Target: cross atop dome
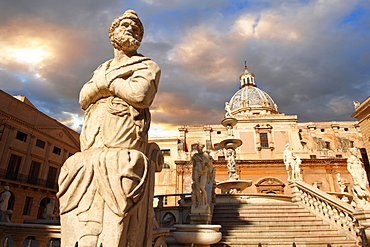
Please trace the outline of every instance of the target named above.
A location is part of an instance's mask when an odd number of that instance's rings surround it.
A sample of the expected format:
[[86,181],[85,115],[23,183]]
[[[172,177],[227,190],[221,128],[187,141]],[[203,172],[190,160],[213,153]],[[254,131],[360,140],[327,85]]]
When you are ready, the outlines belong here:
[[256,85],[254,79],[255,75],[253,73],[249,72],[248,68],[245,61],[245,68],[244,73],[240,75],[240,81],[241,85],[240,88],[242,88],[248,86],[252,86],[256,87]]

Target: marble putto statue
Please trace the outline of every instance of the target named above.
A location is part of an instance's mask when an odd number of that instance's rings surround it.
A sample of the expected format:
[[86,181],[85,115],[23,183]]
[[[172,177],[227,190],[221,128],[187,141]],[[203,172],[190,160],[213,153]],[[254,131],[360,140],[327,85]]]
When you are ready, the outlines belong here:
[[80,138],[81,144],[81,151],[70,157],[62,167],[59,179],[59,191],[62,240],[62,246],[93,246],[106,247],[125,246],[136,247],[151,246],[151,221],[154,216],[150,214],[151,204],[149,176],[151,170],[149,156],[146,152],[149,126],[151,118],[149,108],[153,101],[157,91],[160,77],[160,68],[155,62],[137,52],[143,37],[144,29],[142,24],[135,11],[129,10],[112,22],[109,31],[110,40],[114,48],[114,58],[104,63],[97,68],[88,82],[81,89],[79,103],[85,111],[84,122]]

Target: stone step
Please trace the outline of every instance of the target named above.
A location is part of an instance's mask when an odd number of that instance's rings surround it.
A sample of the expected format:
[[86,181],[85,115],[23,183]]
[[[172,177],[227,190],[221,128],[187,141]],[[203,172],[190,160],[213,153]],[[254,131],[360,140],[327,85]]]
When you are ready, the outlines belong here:
[[297,247],[327,247],[328,243],[335,247],[356,247],[356,242],[350,239],[339,231],[333,228],[327,223],[300,205],[292,202],[280,202],[278,203],[257,203],[232,205],[230,204],[217,204],[214,210],[212,224],[220,224],[223,237],[220,243],[211,246],[216,247],[258,247],[259,242],[264,247],[290,247],[295,243]]
[[260,236],[266,236],[275,235],[279,236],[284,235],[289,235],[296,236],[297,234],[301,236],[304,235],[304,236],[325,234],[326,235],[335,235],[339,236],[340,234],[338,230],[334,229],[311,229],[308,231],[302,231],[302,229],[284,229],[280,228],[265,230],[259,229],[261,230],[251,229],[247,230],[241,229],[222,229],[221,227],[220,231],[226,236],[249,236],[258,234]]
[[223,236],[221,240],[221,241],[234,242],[243,242],[247,243],[251,241],[252,240],[262,240],[265,242],[270,243],[289,242],[293,243],[294,242],[303,242],[318,241],[333,242],[338,240],[343,241],[348,240],[346,236],[327,234],[326,234],[320,233],[322,234],[317,234],[314,236],[309,235],[305,234],[285,234],[278,236],[271,235],[269,236],[254,235],[248,236],[249,235],[245,234],[242,236]]
[[307,222],[309,223],[303,222],[298,225],[288,224],[263,224],[255,225],[257,224],[245,225],[231,225],[223,224],[221,230],[225,229],[226,230],[241,230],[245,231],[256,230],[267,230],[284,229],[288,230],[293,229],[301,229],[305,231],[307,231],[313,229],[322,229],[320,230],[333,229],[327,224],[319,223],[315,223]]
[[231,205],[226,204],[224,205],[216,205],[214,208],[214,210],[233,209],[241,209],[254,208],[277,209],[275,208],[287,209],[302,208],[297,204],[290,203],[288,204],[249,204]]
[[262,247],[292,247],[293,243],[295,243],[297,247],[327,247],[327,244],[331,244],[332,247],[355,247],[356,243],[353,241],[348,240],[342,241],[321,241],[299,242],[288,242],[270,243],[263,241],[265,240],[256,241],[258,240],[254,240],[247,243],[235,242],[237,243],[231,242],[220,242],[216,244],[210,245],[213,247],[258,247],[259,242],[260,243]]
[[275,217],[298,217],[307,216],[311,216],[313,215],[309,212],[300,211],[298,212],[249,212],[237,213],[239,212],[231,213],[222,213],[224,214],[217,213],[213,214],[213,218],[222,218],[226,216],[226,217],[231,218],[238,218],[243,217],[241,218],[254,217],[270,217],[268,218]]
[[254,210],[236,210],[232,211],[228,210],[222,211],[215,211],[214,210],[213,215],[223,215],[227,214],[234,215],[238,214],[240,215],[245,214],[249,215],[250,214],[280,214],[291,213],[289,214],[301,213],[310,214],[310,212],[306,210],[301,209],[287,210],[265,210],[261,209],[261,210],[256,209]]
[[245,208],[243,209],[232,209],[218,210],[214,210],[213,213],[216,214],[227,213],[248,212],[286,212],[307,212],[307,210],[301,208],[289,209],[284,209],[278,208],[272,209],[268,209],[260,208],[262,209],[255,208],[251,209]]
[[246,224],[257,223],[268,222],[277,223],[282,222],[280,223],[290,222],[294,223],[305,222],[313,222],[318,221],[316,222],[321,222],[323,221],[314,216],[310,216],[292,217],[277,217],[271,218],[261,217],[255,216],[257,217],[236,218],[230,217],[230,218],[226,216],[227,217],[221,218],[216,218],[212,220],[213,223],[217,223],[224,224],[222,223],[232,222],[232,224],[238,224],[242,225]]

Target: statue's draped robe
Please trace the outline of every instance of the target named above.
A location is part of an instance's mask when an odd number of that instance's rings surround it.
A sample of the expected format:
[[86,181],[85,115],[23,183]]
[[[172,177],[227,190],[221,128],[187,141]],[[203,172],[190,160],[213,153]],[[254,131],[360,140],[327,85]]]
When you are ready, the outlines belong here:
[[151,246],[151,239],[146,239],[142,235],[149,231],[147,219],[148,215],[148,182],[149,162],[145,152],[150,121],[149,107],[154,99],[158,86],[160,70],[156,63],[147,58],[140,55],[132,56],[127,63],[114,68],[110,66],[111,60],[104,63],[93,74],[91,80],[84,85],[80,93],[80,103],[85,112],[85,119],[80,138],[81,144],[81,152],[77,153],[69,158],[62,167],[59,179],[59,190],[61,222],[64,227],[71,225],[80,228],[74,232],[72,228],[64,230],[69,239],[62,239],[63,247],[75,246],[76,241],[79,246],[101,246],[105,247],[122,246]]

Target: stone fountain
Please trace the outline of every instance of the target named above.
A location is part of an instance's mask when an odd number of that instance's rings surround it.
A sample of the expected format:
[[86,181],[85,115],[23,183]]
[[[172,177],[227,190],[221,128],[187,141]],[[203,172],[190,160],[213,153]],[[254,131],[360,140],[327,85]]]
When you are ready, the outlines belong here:
[[252,180],[239,180],[239,176],[236,167],[236,160],[235,162],[236,154],[236,148],[242,145],[242,140],[235,138],[233,130],[234,126],[236,125],[238,120],[229,113],[220,123],[226,128],[228,133],[228,137],[222,141],[221,140],[220,146],[225,150],[227,158],[228,180],[220,182],[217,185],[218,188],[221,189],[222,193],[234,194],[241,193],[243,190],[252,185]]

